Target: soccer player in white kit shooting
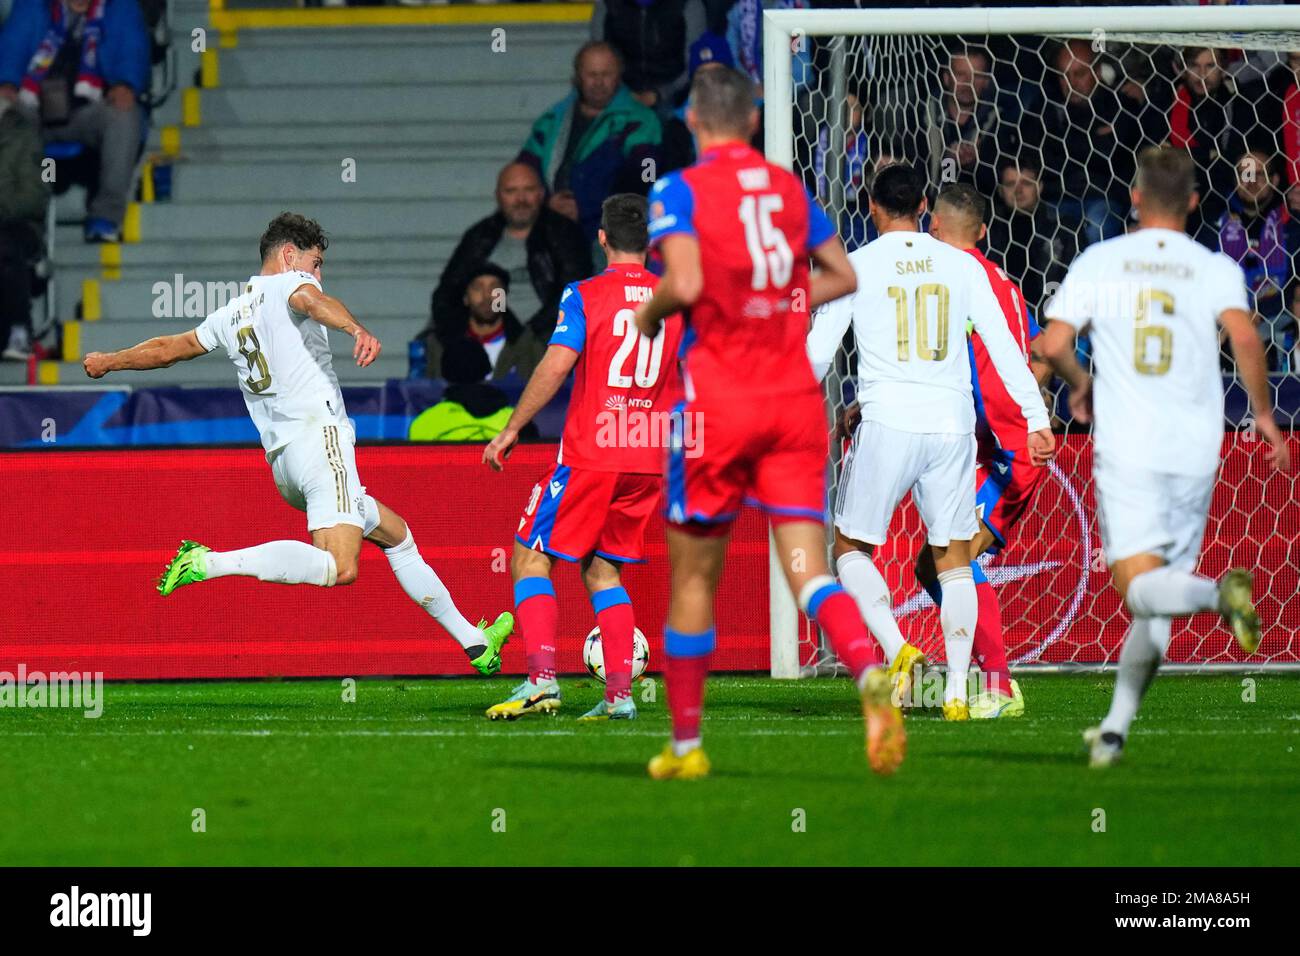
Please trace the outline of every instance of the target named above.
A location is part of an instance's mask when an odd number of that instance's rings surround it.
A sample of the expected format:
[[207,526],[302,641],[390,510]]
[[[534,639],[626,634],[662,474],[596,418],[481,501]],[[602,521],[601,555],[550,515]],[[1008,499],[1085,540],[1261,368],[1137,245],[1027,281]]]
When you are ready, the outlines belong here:
[[830,303],[816,318],[808,339],[809,358],[818,377],[824,378],[851,323],[856,339],[861,420],[845,462],[836,507],[833,551],[840,580],[857,602],[869,628],[889,657],[898,695],[906,695],[911,667],[921,659],[920,651],[905,641],[892,614],[889,587],[871,559],[875,548],[885,542],[894,511],[909,489],[924,524],[942,591],[940,617],[948,666],[942,713],[947,720],[969,719],[967,683],[977,616],[977,597],[971,565],[971,542],[979,529],[976,501],[976,425],[966,333],[968,320],[973,324],[1014,401],[1021,406],[1027,425],[1027,447],[1035,465],[1049,461],[1056,447],[1047,412],[1035,380],[1015,342],[983,266],[965,252],[916,229],[926,205],[924,178],[910,166],[896,165],[879,170],[870,188],[870,212],[880,237],[849,255],[859,280],[856,293]]
[[353,355],[359,367],[371,365],[382,347],[340,301],[322,292],[320,273],[328,240],[317,222],[289,212],[273,219],[260,241],[262,271],[245,282],[244,291],[189,332],[156,337],[122,351],[85,355],[85,372],[95,380],[112,371],[157,369],[222,349],[234,365],[248,411],[257,428],[279,493],[292,507],[305,512],[312,544],[282,539],[231,552],[216,552],[193,541],[185,541],[159,581],[158,589],[165,597],[181,586],[230,575],[248,576],[280,584],[347,585],[356,580],[363,538],[382,548],[402,589],[461,645],[475,669],[487,677],[500,669],[500,652],[513,629],[513,615],[504,612],[491,624],[471,625],[456,607],[449,591],[422,557],[404,520],[367,494],[357,475],[353,430],[332,365],[327,327],[354,337]]
[[[1121,651],[1112,707],[1100,726],[1084,731],[1092,767],[1108,767],[1120,757],[1132,721],[1169,645],[1172,617],[1218,610],[1247,654],[1257,649],[1262,631],[1252,598],[1253,578],[1246,570],[1232,569],[1219,582],[1194,574],[1220,462],[1224,422],[1218,327],[1225,329],[1268,457],[1277,470],[1289,469],[1289,449],[1273,418],[1262,345],[1253,324],[1241,267],[1223,254],[1210,251],[1185,234],[1185,220],[1197,203],[1193,163],[1185,150],[1152,147],[1142,154],[1131,199],[1140,219],[1137,231],[1092,245],[1073,262],[1059,290],[1043,311],[1050,322],[1042,338],[1041,352],[1070,387],[1070,411],[1079,422],[1093,421],[1095,491],[1104,550],[1116,588],[1133,617]],[[1097,371],[1091,379],[1075,357],[1075,340],[1081,332],[1090,337]]]

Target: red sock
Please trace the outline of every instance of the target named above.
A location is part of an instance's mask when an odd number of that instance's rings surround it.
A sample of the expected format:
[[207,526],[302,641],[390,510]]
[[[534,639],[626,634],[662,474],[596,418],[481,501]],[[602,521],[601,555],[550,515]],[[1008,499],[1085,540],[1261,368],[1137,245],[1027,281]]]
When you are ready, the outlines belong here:
[[534,682],[554,680],[556,675],[556,633],[558,608],[553,587],[548,578],[532,577],[522,579],[515,584],[516,613],[517,623],[524,639],[529,680]]
[[713,629],[701,634],[685,634],[665,629],[665,687],[672,720],[673,740],[678,741],[699,739],[704,692],[714,638]]
[[991,583],[986,581],[976,584],[978,607],[977,623],[973,641],[972,652],[987,680],[989,690],[1010,695],[1010,676],[1003,635],[999,603],[996,592]]
[[878,644],[870,635],[854,599],[837,584],[827,584],[813,595],[809,605],[818,624],[828,635],[834,653],[849,669],[855,681],[866,669],[884,664],[884,657]]
[[605,696],[608,703],[613,704],[630,697],[633,662],[634,640],[634,611],[626,592],[622,587],[615,587],[594,593],[591,598],[600,630],[606,680]]

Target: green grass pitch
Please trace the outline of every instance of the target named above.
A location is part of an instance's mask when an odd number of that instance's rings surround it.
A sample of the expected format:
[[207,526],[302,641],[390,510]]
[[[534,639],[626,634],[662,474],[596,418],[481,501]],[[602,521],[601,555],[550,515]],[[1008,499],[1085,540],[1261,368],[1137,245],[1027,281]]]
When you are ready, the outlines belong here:
[[[362,680],[353,703],[344,702],[340,681],[108,684],[101,718],[54,710],[0,710],[0,865],[454,864],[1233,865],[1300,863],[1300,831],[1293,820],[1300,780],[1300,676],[1254,676],[1254,701],[1243,700],[1243,676],[1166,676],[1156,680],[1119,767],[1098,773],[1086,767],[1078,733],[1106,711],[1113,679],[1110,675],[1024,677],[1029,712],[1020,720],[949,724],[926,713],[909,717],[909,758],[895,778],[875,778],[864,763],[855,697],[847,680],[781,682],[755,677],[716,677],[710,684],[704,736],[715,774],[705,781],[657,783],[644,777],[644,765],[669,732],[662,692],[635,723],[584,725],[573,720],[599,697],[599,684],[565,679],[565,712],[510,724],[486,722],[481,709],[508,694],[511,680]],[[194,832],[195,809],[204,810],[206,832]]]

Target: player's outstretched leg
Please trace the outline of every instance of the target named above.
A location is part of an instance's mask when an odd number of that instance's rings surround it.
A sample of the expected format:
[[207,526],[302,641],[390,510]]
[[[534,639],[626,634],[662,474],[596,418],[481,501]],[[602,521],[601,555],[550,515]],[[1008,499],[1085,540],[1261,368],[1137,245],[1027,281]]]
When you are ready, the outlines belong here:
[[334,557],[329,552],[300,541],[280,540],[230,552],[216,552],[198,543],[186,539],[157,582],[158,592],[166,597],[181,586],[230,575],[255,577],[263,581],[285,584],[307,584],[328,587],[336,583],[337,571]]
[[822,556],[824,529],[820,523],[802,520],[773,523],[774,538],[787,578],[802,610],[826,632],[836,655],[849,669],[860,692],[866,729],[866,753],[871,770],[883,775],[892,774],[905,758],[906,736],[899,702],[879,647],[868,632],[857,603],[843,587],[834,581]]
[[1167,617],[1134,617],[1121,651],[1111,707],[1101,725],[1084,731],[1084,740],[1089,749],[1090,765],[1096,769],[1111,766],[1120,758],[1134,717],[1167,649],[1171,632],[1171,620]]
[[583,562],[582,572],[600,631],[606,681],[604,698],[578,720],[583,721],[620,720],[637,719],[637,710],[631,694],[634,646],[635,620],[630,598],[622,585],[619,564],[596,555],[590,555]]
[[726,528],[691,526],[669,526],[666,534],[672,571],[672,591],[665,635],[665,687],[672,724],[672,740],[646,767],[653,779],[697,779],[709,775],[710,764],[702,748],[701,727],[703,702],[710,657],[715,645],[713,603],[724,560],[728,536]]
[[1111,568],[1115,583],[1134,620],[1122,647],[1111,709],[1101,725],[1083,732],[1093,768],[1113,765],[1121,755],[1133,719],[1167,649],[1170,638],[1172,616],[1184,616],[1203,611],[1219,610],[1244,647],[1253,650],[1259,641],[1259,621],[1251,600],[1251,577],[1246,571],[1232,570],[1219,582],[1165,564],[1161,556],[1143,553],[1114,562]]
[[969,720],[968,681],[974,633],[978,617],[978,604],[970,558],[970,542],[953,539],[945,547],[932,546],[941,593],[940,620],[944,637],[947,668],[943,707],[944,720]]
[[854,600],[870,632],[880,644],[889,663],[888,671],[896,701],[905,706],[911,695],[911,691],[926,663],[924,654],[920,649],[905,640],[892,613],[892,601],[887,585],[872,559],[873,545],[851,540],[837,529],[835,535],[836,570],[841,583]]
[[484,715],[491,719],[513,720],[529,716],[557,713],[562,703],[560,690],[556,677],[556,636],[558,609],[554,588],[550,579],[551,560],[547,554],[529,549],[516,542],[512,559],[512,572],[517,620],[525,642],[528,676],[507,699],[488,708]]
[[[975,586],[977,602],[977,619],[972,645],[972,657],[978,663],[985,682],[984,688],[969,699],[969,719],[987,719],[1024,716],[1024,699],[1018,683],[1011,678],[1005,649],[999,601],[995,590],[977,561],[972,560],[970,565]],[[924,548],[918,558],[914,571],[918,581],[938,607],[942,607],[942,592],[930,548]],[[972,545],[973,552],[982,553],[993,538],[986,528],[982,528]]]
[[484,676],[491,676],[501,669],[500,653],[514,629],[513,615],[504,611],[490,624],[483,620],[475,627],[458,610],[447,587],[423,558],[405,521],[394,512],[370,496],[366,496],[364,512],[368,522],[363,529],[366,539],[380,547],[403,591],[459,643],[475,669]]
[[1219,582],[1172,566],[1162,565],[1132,574],[1125,593],[1125,602],[1134,615],[1183,616],[1205,611],[1218,611],[1236,637],[1240,646],[1248,653],[1253,653],[1258,647],[1261,635],[1261,625],[1253,603],[1253,579],[1250,572],[1240,568],[1230,570]]

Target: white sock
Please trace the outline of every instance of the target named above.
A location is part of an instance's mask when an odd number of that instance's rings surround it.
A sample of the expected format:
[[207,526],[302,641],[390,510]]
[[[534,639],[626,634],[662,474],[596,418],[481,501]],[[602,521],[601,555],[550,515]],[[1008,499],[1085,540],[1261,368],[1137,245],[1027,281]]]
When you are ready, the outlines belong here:
[[859,551],[852,551],[840,556],[836,562],[836,570],[842,586],[854,599],[869,630],[880,644],[890,662],[894,660],[905,640],[892,613],[892,603],[888,587],[869,555]]
[[938,578],[942,593],[940,618],[945,644],[947,674],[944,701],[967,698],[967,685],[974,633],[977,624],[978,600],[971,569],[969,565],[940,572]]
[[255,577],[263,581],[286,584],[309,584],[328,587],[334,585],[337,573],[336,562],[330,553],[303,542],[290,540],[280,540],[230,552],[209,552],[205,557],[206,572],[208,579],[231,575]]
[[1134,618],[1121,650],[1115,688],[1110,709],[1101,726],[1103,732],[1112,732],[1126,737],[1148,686],[1155,675],[1169,642],[1171,622],[1168,617],[1139,618]]
[[698,737],[685,740],[672,740],[672,746],[673,752],[676,757],[682,757],[691,750],[699,747],[703,744],[701,738]]
[[469,623],[457,609],[449,591],[433,570],[423,559],[408,528],[407,536],[401,544],[384,551],[393,572],[406,594],[431,616],[465,649],[486,644],[483,632]]
[[1133,615],[1143,617],[1188,615],[1203,611],[1215,610],[1218,606],[1218,585],[1214,580],[1167,566],[1137,575],[1129,584],[1126,602]]

